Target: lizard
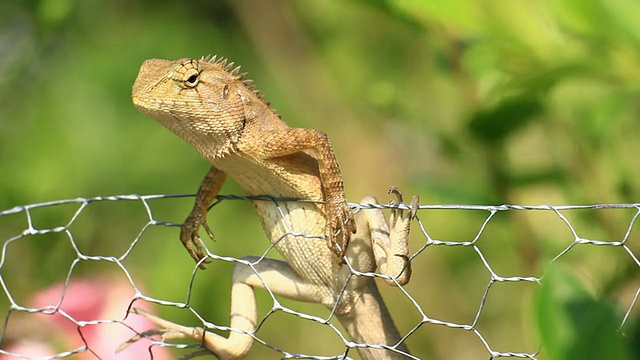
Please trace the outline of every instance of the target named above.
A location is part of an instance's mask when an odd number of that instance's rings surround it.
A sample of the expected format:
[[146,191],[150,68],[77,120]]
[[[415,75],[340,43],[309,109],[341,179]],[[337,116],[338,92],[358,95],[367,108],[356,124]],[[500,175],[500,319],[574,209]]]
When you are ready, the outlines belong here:
[[[358,346],[362,359],[402,359],[409,352],[382,299],[374,279],[366,276],[353,276],[354,272],[379,272],[391,286],[403,286],[411,277],[407,237],[418,206],[418,197],[414,196],[410,209],[395,208],[387,221],[380,209],[359,211],[354,217],[346,201],[341,172],[326,133],[317,130],[289,127],[238,68],[224,57],[208,56],[199,59],[186,58],[174,61],[155,59],[145,60],[132,87],[132,101],[137,109],[159,122],[193,146],[212,165],[198,188],[193,208],[181,227],[180,240],[201,269],[208,260],[198,233],[201,228],[214,240],[214,234],[207,224],[208,207],[216,198],[228,175],[249,195],[266,195],[273,198],[305,199],[310,201],[252,201],[266,235],[287,261],[251,256],[242,257],[253,265],[239,262],[234,266],[232,278],[230,327],[234,329],[227,338],[197,327],[188,327],[165,320],[135,308],[131,311],[154,321],[160,327],[137,335],[122,345],[125,347],[145,336],[160,335],[166,340],[191,339],[201,343],[208,353],[223,359],[240,359],[246,356],[251,348],[257,325],[256,302],[253,288],[268,288],[273,294],[301,301],[321,303],[331,310],[357,344],[374,344],[379,347]],[[361,204],[377,204],[375,197],[366,197]],[[391,188],[400,201],[402,197],[397,189]],[[301,237],[294,234],[312,234]]]

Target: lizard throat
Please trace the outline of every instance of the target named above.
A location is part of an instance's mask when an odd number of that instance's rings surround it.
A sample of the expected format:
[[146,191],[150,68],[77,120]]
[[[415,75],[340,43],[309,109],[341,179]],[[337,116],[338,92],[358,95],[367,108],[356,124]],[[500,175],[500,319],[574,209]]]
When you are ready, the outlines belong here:
[[[245,120],[235,121],[236,130],[229,123],[224,126],[219,126],[220,124],[202,119],[201,118],[196,120],[183,117],[171,111],[161,110],[146,101],[144,97],[135,96],[132,97],[134,104],[139,110],[160,123],[165,127],[191,145],[206,159],[210,161],[219,160],[237,152],[238,150],[237,143],[243,131],[245,124]],[[234,129],[229,132],[229,128]]]

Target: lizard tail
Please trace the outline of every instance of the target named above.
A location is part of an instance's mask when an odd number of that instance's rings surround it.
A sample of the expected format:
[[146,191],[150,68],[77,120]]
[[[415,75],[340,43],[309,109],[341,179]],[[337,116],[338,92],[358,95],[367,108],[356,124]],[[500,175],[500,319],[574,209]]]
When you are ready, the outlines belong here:
[[389,348],[394,348],[398,351],[367,347],[358,347],[360,355],[363,360],[384,360],[407,359],[409,358],[401,353],[410,354],[407,346],[403,343],[399,343],[402,338],[394,323],[388,310],[382,299],[377,286],[373,279],[369,279],[367,286],[363,287],[363,292],[351,311],[345,314],[337,315],[338,319],[345,328],[354,342],[361,344],[368,344],[385,345]]

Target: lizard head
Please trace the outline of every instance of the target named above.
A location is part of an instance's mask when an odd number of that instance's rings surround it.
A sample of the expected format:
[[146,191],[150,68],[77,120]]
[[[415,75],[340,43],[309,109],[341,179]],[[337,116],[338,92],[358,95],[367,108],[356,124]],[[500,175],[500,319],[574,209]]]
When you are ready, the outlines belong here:
[[207,159],[214,160],[234,152],[245,126],[247,116],[244,104],[249,93],[253,94],[242,80],[243,74],[239,74],[239,67],[232,69],[233,62],[228,65],[225,59],[215,58],[185,59],[174,61],[155,59],[144,61],[132,89],[132,101],[139,110],[158,121],[196,148]]

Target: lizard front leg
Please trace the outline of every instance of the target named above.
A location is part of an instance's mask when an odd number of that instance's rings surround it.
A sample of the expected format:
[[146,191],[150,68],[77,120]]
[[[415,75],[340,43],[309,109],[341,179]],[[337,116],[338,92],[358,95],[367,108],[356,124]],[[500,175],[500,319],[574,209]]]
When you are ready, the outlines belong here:
[[[194,207],[186,219],[181,227],[180,239],[183,244],[193,259],[198,262],[205,257],[203,248],[200,242],[199,231],[200,227],[203,227],[211,239],[215,240],[213,233],[207,223],[207,214],[208,208],[218,194],[226,178],[226,174],[213,166],[211,167],[201,183],[197,192]],[[205,268],[204,264],[200,264],[201,269]]]
[[325,231],[328,246],[341,260],[344,255],[348,246],[351,234],[356,233],[356,226],[351,212],[346,202],[341,172],[328,138],[326,134],[319,130],[296,128],[281,129],[261,132],[257,138],[261,139],[260,143],[241,144],[244,147],[251,148],[250,153],[258,153],[263,160],[292,154],[300,151],[311,150],[315,153],[318,164],[318,168],[322,191],[325,203],[326,230]]
[[190,339],[199,343],[207,350],[187,355],[189,358],[213,354],[221,360],[240,359],[244,358],[250,350],[253,342],[252,336],[256,329],[257,323],[257,315],[254,288],[268,288],[273,294],[299,301],[330,304],[333,299],[326,299],[320,296],[321,292],[318,286],[307,284],[285,261],[251,256],[242,257],[243,262],[236,263],[233,272],[231,296],[230,326],[232,330],[227,338],[205,330],[201,327],[188,327],[165,320],[136,308],[132,312],[147,318],[161,327],[147,331],[133,337],[120,347],[120,351],[145,336],[161,335],[163,341],[185,339]]

